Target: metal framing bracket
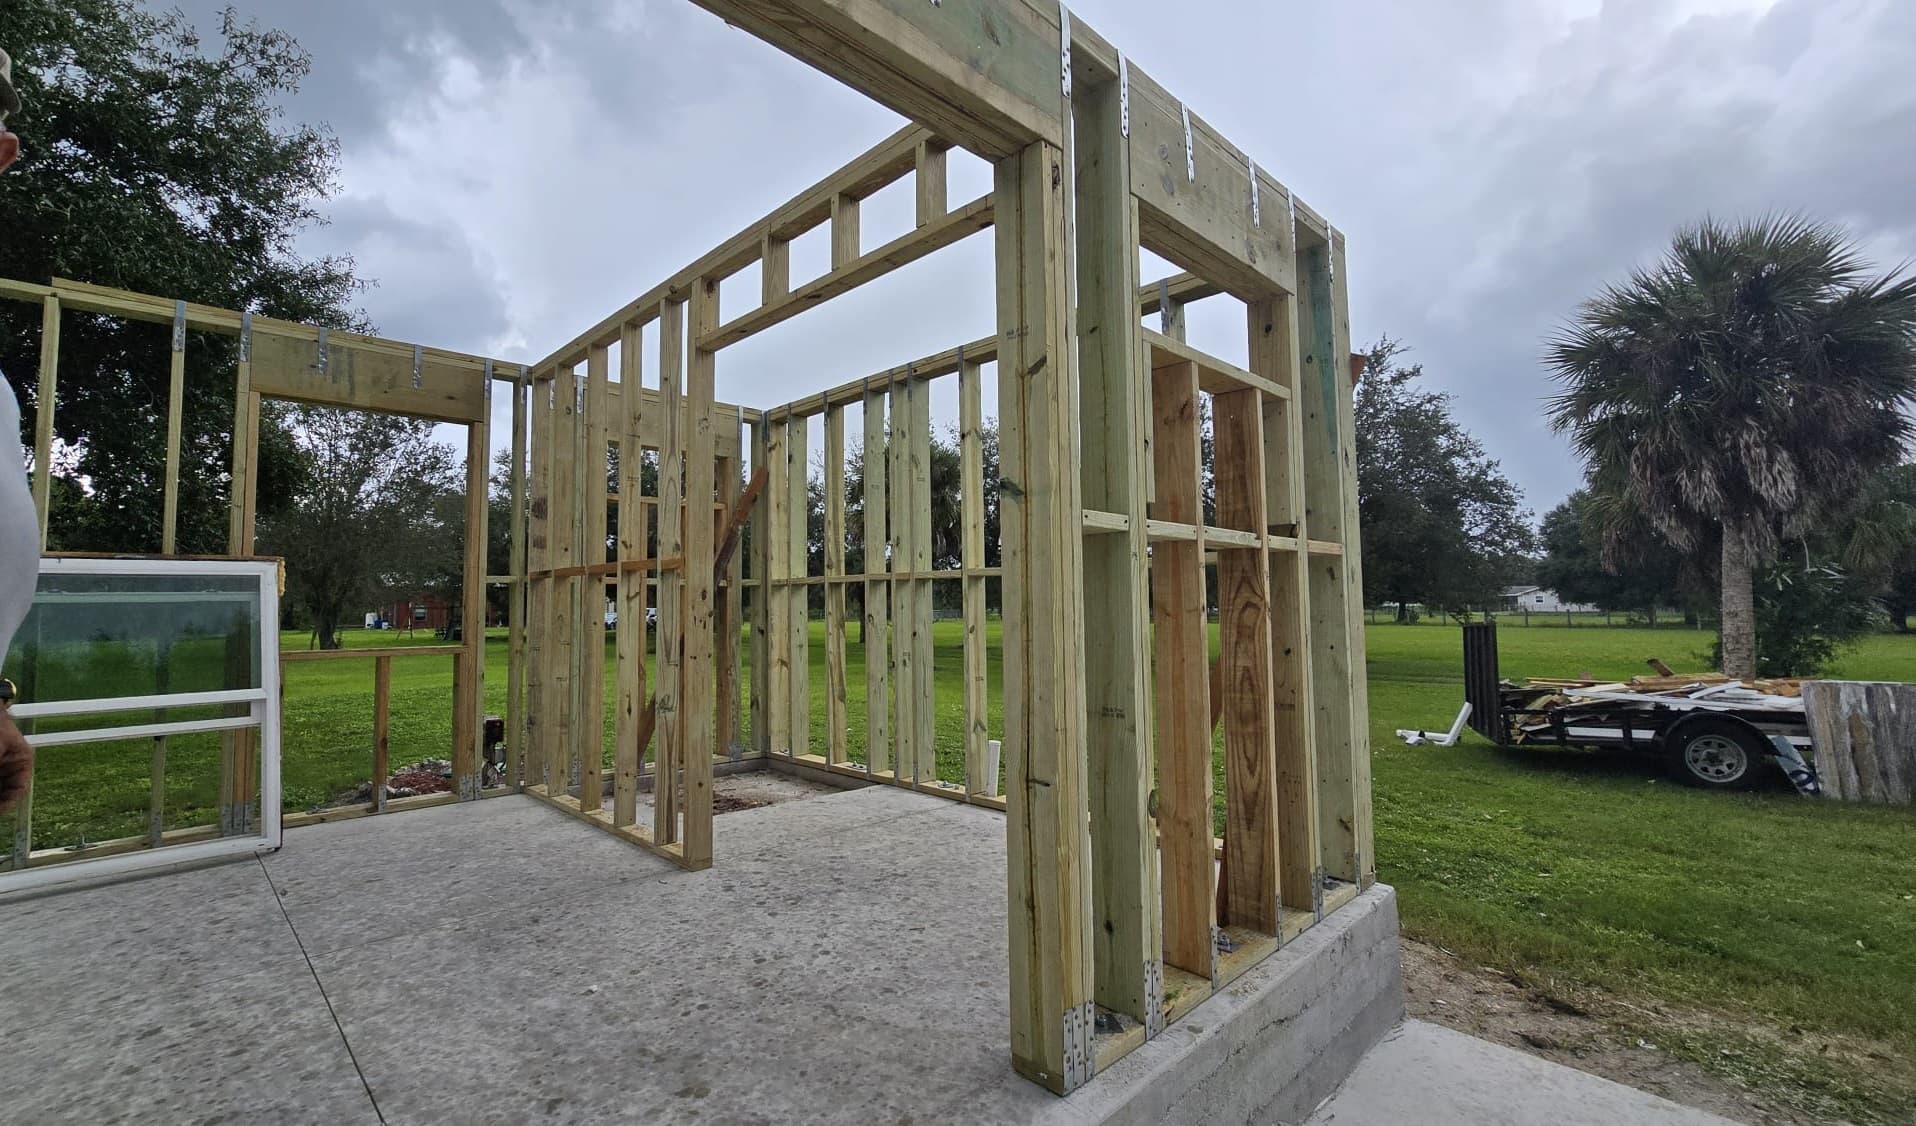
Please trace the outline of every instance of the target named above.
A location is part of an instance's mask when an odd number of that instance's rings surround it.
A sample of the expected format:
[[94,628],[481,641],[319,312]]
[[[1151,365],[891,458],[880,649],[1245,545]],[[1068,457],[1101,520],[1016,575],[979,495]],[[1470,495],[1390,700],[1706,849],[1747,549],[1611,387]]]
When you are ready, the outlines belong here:
[[1129,90],[1128,59],[1120,52],[1118,59],[1119,102],[1121,135],[1128,139],[1130,135]]
[[329,329],[325,326],[318,327],[316,366],[321,376],[330,378]]
[[1073,94],[1071,50],[1071,20],[1068,8],[1061,0],[1059,7],[1061,49],[1062,96],[1068,99]]
[[1195,183],[1195,157],[1193,132],[1188,105],[1180,105],[1187,172],[1187,181]]
[[1095,1073],[1096,1061],[1092,1046],[1095,1028],[1095,1006],[1088,1001],[1081,1005],[1068,1008],[1063,1015],[1064,1062],[1065,1072],[1063,1086],[1066,1093],[1074,1090],[1090,1080]]
[[[413,390],[420,390],[423,385],[423,349],[421,345],[415,343],[413,347],[411,376]],[[490,374],[488,365],[488,376]]]
[[244,310],[241,314],[241,325],[239,339],[239,363],[251,363],[252,335],[252,313]]
[[1156,1037],[1165,1026],[1163,998],[1164,985],[1163,964],[1161,960],[1151,959],[1144,962],[1145,1012],[1145,1027],[1147,1039]]
[[1261,228],[1261,215],[1260,192],[1258,180],[1258,170],[1254,159],[1249,159],[1250,197],[1251,213],[1254,227]]
[[186,304],[184,300],[175,300],[174,314],[172,326],[171,348],[174,353],[184,352],[185,348],[186,318]]

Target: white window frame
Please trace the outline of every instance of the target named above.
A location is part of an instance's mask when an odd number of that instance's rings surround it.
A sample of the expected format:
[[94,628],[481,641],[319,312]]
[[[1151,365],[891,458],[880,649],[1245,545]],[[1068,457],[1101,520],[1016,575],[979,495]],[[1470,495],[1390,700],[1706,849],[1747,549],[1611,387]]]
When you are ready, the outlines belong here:
[[255,578],[259,587],[260,688],[19,704],[10,710],[17,721],[223,704],[247,704],[247,715],[197,720],[110,726],[26,736],[28,742],[38,749],[85,742],[113,742],[257,727],[260,737],[260,833],[167,845],[92,859],[77,859],[0,872],[0,894],[108,879],[278,850],[282,843],[280,667],[278,651],[278,563],[269,561],[41,557],[39,574],[123,576],[160,575],[243,576]]

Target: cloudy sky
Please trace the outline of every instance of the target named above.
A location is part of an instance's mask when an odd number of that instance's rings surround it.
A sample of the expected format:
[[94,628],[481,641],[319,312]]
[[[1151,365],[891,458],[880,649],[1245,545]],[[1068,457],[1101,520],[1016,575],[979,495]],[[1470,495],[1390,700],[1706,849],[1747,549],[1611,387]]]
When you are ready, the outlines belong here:
[[[1542,339],[1588,294],[1656,253],[1676,225],[1700,217],[1798,209],[1846,223],[1885,267],[1916,256],[1916,4],[1903,0],[1475,0],[1468,3],[1082,0],[1071,8],[1348,234],[1355,339],[1401,338],[1541,513],[1577,484],[1580,470],[1540,420]],[[898,127],[900,118],[682,0],[235,0],[242,16],[291,32],[314,54],[312,75],[288,114],[331,126],[343,146],[342,191],[305,249],[353,255],[371,287],[361,302],[384,335],[511,358],[536,359]],[[771,405],[993,332],[990,237],[984,234],[723,354],[720,398]],[[868,202],[863,228],[868,249],[911,225],[908,183]],[[1199,307],[1192,340],[1227,357],[1243,356],[1242,324]],[[989,169],[954,153],[953,205],[989,190]],[[827,247],[817,235],[794,246],[794,281],[822,272]],[[726,287],[726,308],[748,308],[755,272]],[[185,9],[212,30],[224,0],[189,0]]]

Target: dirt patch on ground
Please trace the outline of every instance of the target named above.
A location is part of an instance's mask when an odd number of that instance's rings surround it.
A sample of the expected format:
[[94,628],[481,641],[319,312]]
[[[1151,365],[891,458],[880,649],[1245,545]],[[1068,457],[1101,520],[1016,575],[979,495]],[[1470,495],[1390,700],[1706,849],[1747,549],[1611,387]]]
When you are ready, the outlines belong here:
[[[1836,1108],[1857,1098],[1875,1106],[1901,1101],[1895,1091],[1857,1090],[1845,1080],[1825,1079],[1823,1060],[1854,1074],[1880,1072],[1887,1058],[1867,1045],[1840,1044],[1823,1037],[1804,1037],[1800,1031],[1750,1027],[1710,1014],[1658,1004],[1641,1005],[1606,994],[1538,988],[1429,944],[1406,939],[1402,945],[1409,1015],[1443,1025],[1752,1126],[1798,1126],[1892,1120],[1865,1113],[1853,1119],[1840,1116]],[[1707,1068],[1694,1061],[1698,1052],[1722,1054],[1722,1068]],[[1731,1077],[1740,1074],[1763,1076],[1773,1081],[1747,1086]],[[1792,1088],[1792,1080],[1806,1077],[1827,1089]]]
[[713,797],[713,811],[715,815],[763,807],[767,802],[724,793],[716,785]]

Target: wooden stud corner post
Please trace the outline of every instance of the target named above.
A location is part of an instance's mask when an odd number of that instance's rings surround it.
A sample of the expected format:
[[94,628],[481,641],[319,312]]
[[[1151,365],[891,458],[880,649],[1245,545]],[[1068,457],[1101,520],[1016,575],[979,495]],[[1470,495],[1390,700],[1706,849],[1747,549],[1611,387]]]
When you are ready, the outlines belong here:
[[[490,446],[489,416],[468,425],[464,550],[460,625],[462,650],[455,662],[462,666],[454,701],[461,714],[454,726],[455,744],[452,757],[454,791],[460,801],[478,800],[482,786],[481,750],[484,738],[484,692],[487,531]],[[490,405],[490,375],[484,399]]]
[[[1165,539],[1153,544],[1151,559],[1158,779],[1160,788],[1158,822],[1163,906],[1162,929],[1165,961],[1209,981],[1216,974],[1212,729],[1208,712],[1208,624],[1203,544],[1195,537],[1189,540]],[[1153,519],[1196,526],[1203,525],[1197,369],[1190,361],[1177,361],[1152,371],[1154,496],[1150,510]]]
[[[1352,879],[1364,888],[1376,882],[1364,612],[1354,407],[1354,380],[1338,379],[1338,428],[1342,448],[1339,469],[1343,490],[1343,530],[1346,632],[1351,662],[1350,706],[1352,791],[1351,807],[1355,856]],[[1337,358],[1352,354],[1345,238],[1340,230],[1331,228],[1331,240],[1333,349]]]
[[[716,351],[694,345],[687,370],[686,397],[690,431],[686,445],[685,496],[687,507],[682,555],[684,622],[680,719],[683,755],[684,866],[693,870],[710,867],[713,856],[712,790],[716,695],[714,641],[715,585],[713,572],[716,548],[712,512],[715,495],[715,436],[712,419],[715,384]],[[697,340],[719,324],[719,282],[702,278],[693,284],[688,317],[691,340]]]
[[617,576],[618,610],[616,625],[616,687],[613,826],[619,829],[636,823],[639,780],[645,748],[641,745],[641,717],[648,705],[645,660],[649,571],[625,568],[624,564],[645,558],[648,539],[641,484],[643,461],[641,434],[644,396],[641,391],[643,341],[640,325],[630,321],[621,330],[620,364],[618,556],[621,566]]
[[1118,82],[1079,85],[1074,158],[1079,379],[1080,474],[1082,507],[1124,517],[1124,533],[1082,532],[1084,660],[1092,880],[1095,998],[1099,1004],[1142,1023],[1148,1038],[1163,1026],[1159,863],[1149,801],[1153,787],[1146,506],[1149,489],[1149,402],[1137,309],[1138,231]]
[[[1308,602],[1320,865],[1326,874],[1346,882],[1359,882],[1366,860],[1361,854],[1358,809],[1360,801],[1368,808],[1368,794],[1359,795],[1358,748],[1367,746],[1356,693],[1363,674],[1361,650],[1361,593],[1352,583],[1358,552],[1309,556]],[[1306,238],[1306,228],[1299,226],[1297,318],[1300,340],[1300,417],[1305,485],[1304,538],[1343,545],[1355,541],[1355,459],[1345,415],[1349,411],[1348,347],[1340,351],[1330,245],[1321,237]]]
[[1078,479],[1077,376],[1067,278],[1070,250],[1067,227],[1069,169],[1063,151],[1038,142],[998,162],[995,172],[1002,478],[1005,723],[1011,1041],[1015,1069],[1054,1092],[1066,1093],[1088,1082],[1094,1069],[1090,879],[1083,642],[1082,506]]

